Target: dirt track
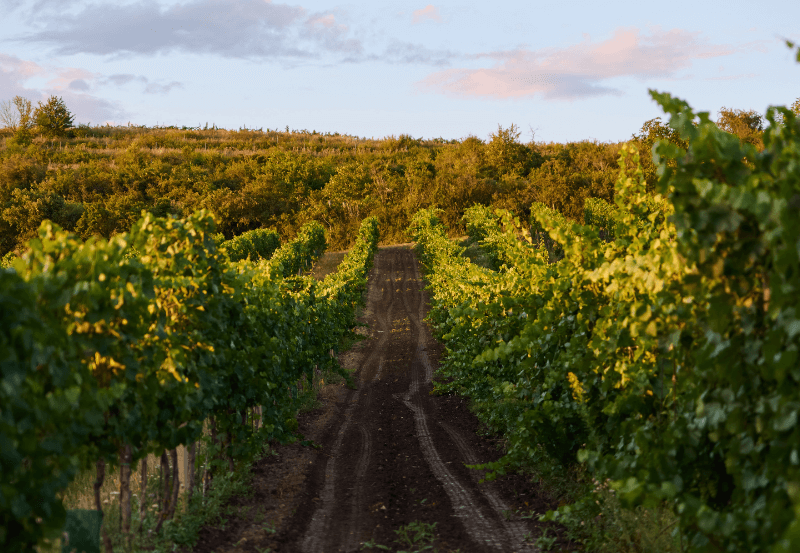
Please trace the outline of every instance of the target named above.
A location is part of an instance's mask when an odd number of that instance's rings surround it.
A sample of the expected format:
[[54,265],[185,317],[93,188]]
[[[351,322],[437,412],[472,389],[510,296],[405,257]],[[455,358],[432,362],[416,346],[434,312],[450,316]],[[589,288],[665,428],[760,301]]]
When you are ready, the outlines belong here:
[[464,398],[430,396],[431,379],[442,348],[432,337],[423,319],[427,309],[426,294],[416,258],[407,246],[380,248],[370,278],[366,309],[362,318],[369,326],[369,337],[344,356],[343,362],[356,368],[357,390],[344,390],[324,408],[301,420],[301,430],[323,447],[318,450],[293,446],[282,450],[278,457],[254,467],[253,496],[240,502],[270,521],[271,529],[265,531],[257,516],[246,516],[220,531],[206,528],[195,551],[280,551],[312,553],[372,550],[371,543],[401,549],[396,531],[412,522],[436,523],[433,543],[439,551],[535,551],[529,538],[540,534],[537,524],[510,514],[517,508],[541,512],[548,507],[531,484],[517,476],[493,483],[478,484],[480,474],[463,466],[498,459],[499,453],[492,442],[476,435],[477,421],[467,410]]

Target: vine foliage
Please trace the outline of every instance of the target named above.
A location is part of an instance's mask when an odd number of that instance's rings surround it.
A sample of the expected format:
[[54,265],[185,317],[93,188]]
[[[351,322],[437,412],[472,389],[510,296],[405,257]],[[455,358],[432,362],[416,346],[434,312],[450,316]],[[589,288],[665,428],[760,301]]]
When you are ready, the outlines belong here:
[[[0,268],[0,365],[2,381],[0,388],[0,470],[0,547],[5,551],[27,551],[42,540],[59,536],[66,516],[57,495],[80,470],[118,455],[121,463],[133,464],[150,453],[158,454],[201,439],[204,421],[212,420],[218,438],[211,445],[214,471],[227,469],[226,460],[251,458],[268,439],[286,436],[293,430],[299,380],[312,378],[315,366],[335,366],[334,354],[344,334],[351,333],[379,236],[376,218],[363,220],[356,243],[337,271],[319,284],[308,276],[285,277],[307,267],[324,251],[325,239],[321,226],[312,222],[270,259],[232,261],[216,242],[213,216],[203,211],[183,219],[157,217],[146,212],[128,231],[109,240],[92,238],[85,242],[46,220],[24,255],[11,261],[14,269]],[[123,511],[122,529],[130,529],[130,505]],[[175,505],[165,505],[161,517],[171,516]]]
[[[680,521],[680,529],[691,551],[792,551],[800,548],[800,403],[797,392],[800,381],[800,248],[800,126],[796,115],[782,107],[769,109],[762,151],[719,129],[708,117],[668,94],[652,92],[687,148],[663,140],[654,147],[658,176],[655,195],[649,194],[635,146],[623,147],[613,206],[590,202],[587,224],[575,224],[541,203],[531,206],[531,238],[505,250],[515,270],[499,273],[472,266],[448,240],[433,212],[418,212],[413,228],[434,300],[430,320],[447,349],[442,373],[452,378],[438,388],[468,393],[485,424],[508,437],[508,453],[500,462],[487,465],[496,474],[533,464],[542,472],[583,464],[595,479],[610,482],[625,506],[670,504]],[[549,515],[553,519],[578,510],[591,517],[596,498],[590,495]],[[497,229],[514,237],[525,231],[508,213],[497,211]]]

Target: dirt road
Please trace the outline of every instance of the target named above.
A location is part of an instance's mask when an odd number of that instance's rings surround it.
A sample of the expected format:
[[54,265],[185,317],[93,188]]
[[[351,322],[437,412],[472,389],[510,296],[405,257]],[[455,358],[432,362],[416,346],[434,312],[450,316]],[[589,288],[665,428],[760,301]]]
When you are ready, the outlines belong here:
[[[467,410],[464,398],[430,396],[431,379],[442,348],[431,336],[423,319],[428,308],[418,264],[411,248],[398,246],[379,249],[370,278],[364,320],[369,326],[368,337],[344,357],[343,362],[356,368],[357,390],[342,390],[338,398],[311,419],[302,422],[322,449],[297,448],[282,452],[283,457],[261,467],[262,477],[254,481],[254,487],[271,487],[281,492],[258,490],[250,504],[266,506],[262,512],[267,518],[273,513],[271,535],[262,535],[252,530],[253,523],[245,523],[230,535],[230,547],[216,547],[214,551],[239,550],[263,551],[266,544],[275,551],[315,553],[385,550],[378,547],[410,551],[431,543],[440,551],[483,552],[536,551],[529,538],[540,533],[535,523],[511,514],[519,508],[541,512],[548,506],[538,497],[536,489],[519,476],[499,482],[479,484],[480,474],[464,466],[497,459],[500,454],[492,442],[476,435],[477,421]],[[403,536],[418,537],[416,545],[403,541]],[[273,511],[267,504],[281,502]],[[209,550],[200,544],[197,551]]]

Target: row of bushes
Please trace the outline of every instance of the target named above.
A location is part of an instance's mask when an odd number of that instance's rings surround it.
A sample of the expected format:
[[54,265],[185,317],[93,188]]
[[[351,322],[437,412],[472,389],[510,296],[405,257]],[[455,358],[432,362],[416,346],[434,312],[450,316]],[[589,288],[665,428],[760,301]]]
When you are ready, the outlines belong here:
[[[255,261],[262,259],[270,259],[275,251],[280,247],[280,238],[277,232],[271,229],[257,229],[248,231],[229,240],[220,242],[220,248],[224,250],[232,262],[248,259]],[[223,234],[218,236],[224,238]]]
[[[624,149],[615,191],[614,238],[602,239],[597,228],[569,221],[543,204],[531,207],[536,233],[545,233],[564,254],[554,261],[538,239],[539,249],[507,242],[513,270],[499,273],[469,266],[429,214],[422,214],[414,229],[433,293],[432,323],[447,349],[439,389],[465,392],[488,427],[504,435],[509,448],[503,461],[485,466],[497,472],[535,465],[541,476],[581,466],[598,482],[610,485],[624,506],[670,507],[679,522],[674,534],[689,551],[795,551],[800,545],[799,489],[800,405],[799,401],[800,301],[800,222],[795,213],[800,201],[800,121],[786,108],[770,108],[762,150],[718,129],[705,113],[695,114],[687,104],[668,95],[653,93],[688,149],[666,142],[656,144],[660,174],[654,202],[634,148]],[[595,488],[575,504],[562,506],[546,518],[597,520],[603,498]],[[501,215],[510,237],[522,230],[508,212]]]
[[[121,494],[123,534],[130,531],[130,468],[149,453],[159,453],[200,439],[204,422],[210,420],[213,436],[208,448],[214,470],[229,470],[230,459],[246,459],[260,449],[263,441],[292,431],[298,380],[318,366],[336,366],[331,353],[354,324],[354,311],[378,238],[376,220],[366,220],[353,254],[346,258],[342,269],[319,286],[306,277],[282,278],[286,268],[303,267],[325,247],[320,225],[309,225],[293,243],[284,245],[282,259],[230,262],[215,242],[213,216],[200,212],[184,219],[160,218],[146,213],[128,232],[109,239],[82,240],[46,221],[24,254],[13,261],[13,269],[0,269],[0,406],[0,471],[0,549],[26,552],[43,539],[60,535],[65,513],[57,495],[77,473],[95,463],[101,475],[106,461],[115,457],[123,468]],[[174,495],[165,493],[159,518],[162,522],[174,512]],[[252,424],[256,408],[259,425]]]

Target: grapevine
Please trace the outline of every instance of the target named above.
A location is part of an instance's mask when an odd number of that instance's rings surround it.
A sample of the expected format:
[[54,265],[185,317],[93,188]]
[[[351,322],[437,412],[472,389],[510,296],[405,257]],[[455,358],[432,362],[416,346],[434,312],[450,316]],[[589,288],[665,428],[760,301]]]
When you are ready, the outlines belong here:
[[[660,176],[655,197],[648,194],[635,147],[623,148],[614,206],[589,201],[586,225],[573,223],[542,203],[531,206],[532,247],[508,248],[514,271],[498,274],[469,265],[430,210],[417,213],[413,230],[434,299],[430,321],[447,350],[441,373],[451,379],[439,389],[467,393],[485,424],[507,438],[507,456],[487,466],[497,474],[532,465],[542,472],[583,464],[597,481],[609,481],[624,505],[671,505],[691,551],[791,551],[800,547],[800,491],[798,372],[800,281],[800,223],[794,214],[800,205],[800,126],[794,114],[784,108],[770,108],[763,152],[716,128],[705,113],[695,114],[685,102],[653,92],[689,149],[662,142],[655,149]],[[555,517],[577,510],[590,517],[596,499],[590,495],[549,515]],[[500,213],[510,240],[522,231],[509,215]]]
[[[313,222],[302,229],[297,238],[279,249],[271,259],[229,261],[230,249],[217,247],[212,216],[200,211],[184,219],[159,218],[146,213],[128,232],[106,240],[93,238],[84,242],[46,220],[22,257],[12,261],[15,270],[1,269],[3,318],[0,441],[3,445],[3,483],[0,489],[0,544],[7,550],[25,550],[47,538],[59,536],[65,513],[56,496],[79,470],[117,455],[128,466],[147,456],[198,440],[205,420],[212,419],[219,443],[217,464],[254,455],[265,439],[290,432],[286,421],[293,418],[297,382],[317,366],[334,364],[331,355],[343,334],[350,332],[379,237],[376,218],[364,220],[355,245],[336,273],[317,285],[307,277],[282,278],[306,268],[325,250],[323,227]],[[123,495],[123,532],[130,531],[130,510]],[[167,498],[160,520],[173,515],[175,502]],[[261,425],[251,426],[246,418],[258,406]]]

